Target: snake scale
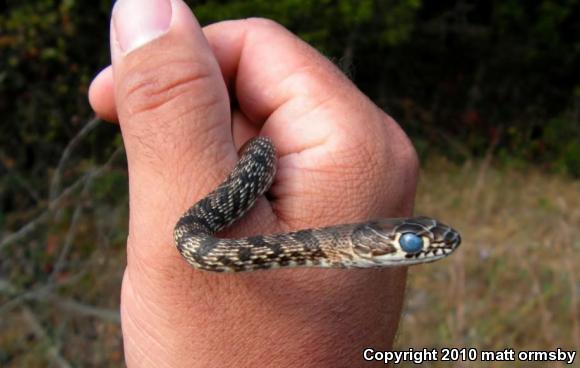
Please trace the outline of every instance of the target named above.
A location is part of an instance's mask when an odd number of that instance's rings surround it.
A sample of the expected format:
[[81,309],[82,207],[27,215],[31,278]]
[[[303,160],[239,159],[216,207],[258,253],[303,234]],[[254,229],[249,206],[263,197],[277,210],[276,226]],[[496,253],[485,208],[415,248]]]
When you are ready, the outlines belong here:
[[434,219],[426,217],[377,219],[356,224],[347,224],[268,235],[259,235],[237,239],[225,239],[214,237],[215,233],[227,227],[247,212],[255,202],[271,186],[276,170],[276,152],[271,139],[264,137],[252,138],[245,146],[240,159],[228,177],[213,191],[190,208],[178,221],[174,230],[174,238],[177,249],[189,264],[198,269],[217,272],[234,272],[285,267],[368,268],[402,266],[431,262],[448,256],[458,247],[461,241],[459,233],[450,227]]

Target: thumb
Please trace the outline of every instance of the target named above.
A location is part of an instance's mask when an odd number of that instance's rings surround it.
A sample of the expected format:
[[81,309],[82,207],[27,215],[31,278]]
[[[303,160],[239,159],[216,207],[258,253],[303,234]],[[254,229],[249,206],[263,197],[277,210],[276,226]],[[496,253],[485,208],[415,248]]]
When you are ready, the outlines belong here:
[[182,0],[120,0],[114,6],[111,27],[111,49],[114,80],[115,101],[128,161],[130,197],[129,253],[133,244],[139,244],[137,251],[147,251],[147,244],[167,255],[178,256],[169,245],[173,227],[178,217],[192,201],[211,189],[236,161],[236,152],[232,143],[228,94],[219,67],[197,21]]

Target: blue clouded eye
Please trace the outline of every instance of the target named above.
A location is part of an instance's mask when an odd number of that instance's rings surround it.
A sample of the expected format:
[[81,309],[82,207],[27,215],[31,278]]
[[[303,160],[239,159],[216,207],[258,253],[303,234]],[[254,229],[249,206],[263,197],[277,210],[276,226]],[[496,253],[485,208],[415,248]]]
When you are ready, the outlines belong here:
[[423,239],[420,237],[412,233],[405,233],[400,237],[399,241],[400,245],[405,252],[410,253],[416,253],[422,250],[423,246]]

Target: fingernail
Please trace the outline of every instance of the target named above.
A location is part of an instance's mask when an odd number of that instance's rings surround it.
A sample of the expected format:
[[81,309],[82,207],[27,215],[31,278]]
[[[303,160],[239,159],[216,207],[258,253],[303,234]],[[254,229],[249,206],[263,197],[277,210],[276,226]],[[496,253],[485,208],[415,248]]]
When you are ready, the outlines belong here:
[[115,4],[113,10],[113,25],[118,43],[123,52],[127,53],[149,42],[165,33],[169,29],[172,13],[171,0],[118,0]]

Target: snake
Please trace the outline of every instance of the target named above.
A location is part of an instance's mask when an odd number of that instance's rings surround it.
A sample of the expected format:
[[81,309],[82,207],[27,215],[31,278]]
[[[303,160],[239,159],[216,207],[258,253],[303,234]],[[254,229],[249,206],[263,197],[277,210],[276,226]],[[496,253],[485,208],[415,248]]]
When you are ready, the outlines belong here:
[[215,234],[231,225],[253,207],[257,199],[269,189],[276,175],[277,155],[272,139],[264,136],[257,136],[248,141],[241,150],[241,157],[231,172],[219,186],[192,206],[178,219],[173,232],[176,248],[184,259],[196,269],[217,272],[236,272],[283,268],[309,267],[332,268],[376,268],[414,265],[431,262],[447,257],[457,249],[461,242],[460,233],[449,226],[430,217],[382,218],[351,224],[344,224],[265,235],[257,235],[235,239],[219,238]]

